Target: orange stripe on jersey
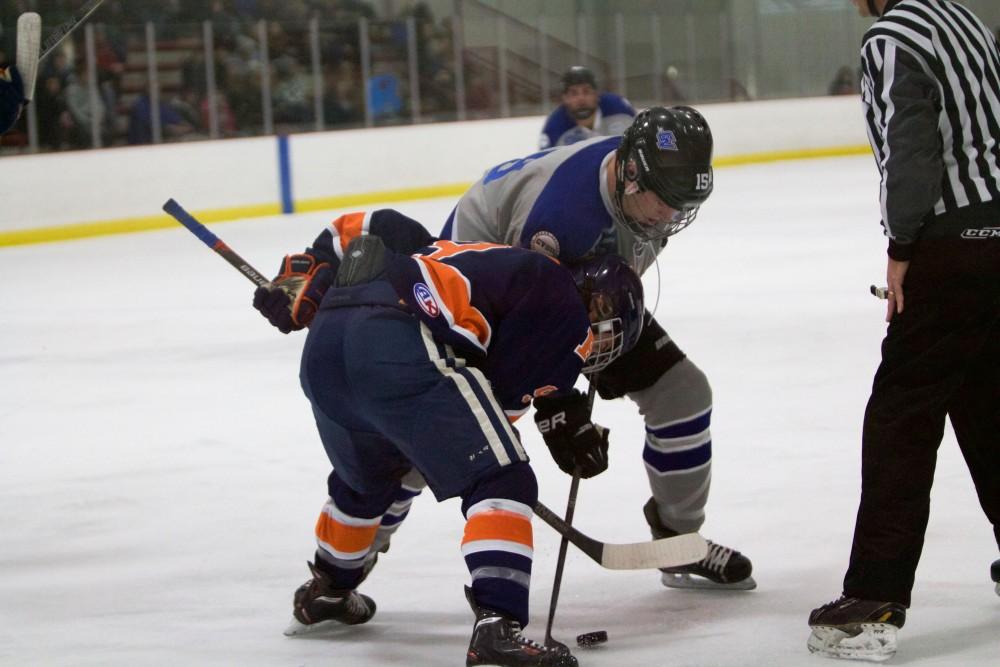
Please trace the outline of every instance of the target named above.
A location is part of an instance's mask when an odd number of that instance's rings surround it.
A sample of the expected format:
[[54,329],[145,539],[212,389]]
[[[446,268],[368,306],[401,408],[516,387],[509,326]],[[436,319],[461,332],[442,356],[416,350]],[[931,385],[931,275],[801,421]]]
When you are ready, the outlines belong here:
[[356,212],[354,213],[344,214],[330,224],[336,231],[339,237],[341,249],[345,250],[350,242],[362,234],[363,225],[366,214],[365,212]]
[[433,282],[436,293],[442,304],[452,315],[452,328],[462,328],[474,337],[484,349],[488,346],[492,333],[490,325],[483,314],[471,304],[470,284],[467,278],[457,268],[417,255],[416,257],[425,270],[425,274]]
[[530,519],[521,514],[503,510],[490,510],[476,514],[467,520],[462,545],[479,540],[498,540],[514,542],[533,548],[533,537]]
[[592,329],[588,329],[587,337],[584,342],[575,349],[575,352],[585,363],[593,351],[594,337]]
[[484,242],[470,243],[461,243],[448,240],[440,240],[431,245],[437,249],[424,257],[432,258],[439,260],[448,257],[454,256],[466,252],[476,252],[487,251],[493,249],[510,247],[505,245]]
[[327,512],[322,512],[317,522],[315,531],[318,539],[334,548],[338,552],[350,554],[365,551],[371,547],[375,539],[379,526],[378,524],[367,526],[350,526],[333,519]]

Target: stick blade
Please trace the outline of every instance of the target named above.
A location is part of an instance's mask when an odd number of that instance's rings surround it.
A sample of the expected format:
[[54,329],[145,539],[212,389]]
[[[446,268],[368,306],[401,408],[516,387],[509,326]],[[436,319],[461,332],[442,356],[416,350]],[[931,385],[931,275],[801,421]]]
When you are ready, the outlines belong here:
[[605,544],[599,564],[608,569],[619,570],[652,569],[680,566],[702,560],[707,555],[708,545],[704,538],[696,533],[691,533],[645,542],[626,544]]
[[34,12],[26,12],[19,16],[17,24],[16,67],[22,78],[25,99],[29,100],[33,99],[39,61],[42,23],[40,15]]

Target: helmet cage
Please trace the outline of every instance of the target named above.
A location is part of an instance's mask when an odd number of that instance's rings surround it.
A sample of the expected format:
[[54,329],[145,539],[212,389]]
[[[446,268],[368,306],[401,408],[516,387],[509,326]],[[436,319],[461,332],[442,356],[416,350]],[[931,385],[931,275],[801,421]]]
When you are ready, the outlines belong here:
[[592,350],[584,364],[582,371],[584,375],[601,371],[623,354],[625,339],[622,321],[620,317],[609,319],[591,323],[591,330],[593,337]]

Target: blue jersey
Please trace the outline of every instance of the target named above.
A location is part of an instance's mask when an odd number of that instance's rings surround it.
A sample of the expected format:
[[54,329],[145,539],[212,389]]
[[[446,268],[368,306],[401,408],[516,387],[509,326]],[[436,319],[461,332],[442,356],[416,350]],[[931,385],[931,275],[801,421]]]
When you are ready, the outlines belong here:
[[458,241],[485,241],[532,249],[571,263],[592,254],[616,253],[626,259],[638,275],[652,264],[663,243],[649,243],[639,240],[623,225],[617,224],[613,195],[608,184],[608,163],[621,141],[620,136],[593,139],[563,148],[544,150],[519,159],[510,160],[492,168],[462,196],[445,225],[442,237]]
[[451,346],[485,374],[492,386],[494,395],[510,418],[517,418],[527,410],[534,397],[571,390],[592,347],[592,335],[588,315],[569,271],[553,258],[522,249],[491,243],[456,243],[448,240],[434,241],[420,224],[390,209],[367,213],[342,215],[320,234],[310,252],[336,266],[349,242],[362,233],[377,234],[392,252],[385,272],[403,307],[427,325],[436,341]]
[[564,105],[561,105],[550,114],[546,120],[539,141],[539,148],[545,148],[568,145],[597,136],[621,136],[631,124],[636,112],[629,102],[623,97],[610,93],[602,93],[599,97],[598,107],[595,113],[593,128],[587,128],[579,125],[569,114]]

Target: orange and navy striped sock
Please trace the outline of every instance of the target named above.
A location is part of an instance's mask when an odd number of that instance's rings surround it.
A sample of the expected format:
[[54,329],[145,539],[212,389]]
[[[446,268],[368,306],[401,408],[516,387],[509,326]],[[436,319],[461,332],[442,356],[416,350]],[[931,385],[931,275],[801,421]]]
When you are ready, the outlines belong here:
[[506,613],[526,625],[528,620],[528,601],[533,553],[532,507],[523,503],[501,498],[488,498],[475,503],[466,510],[467,519],[462,546],[462,551],[472,578],[473,594],[479,606]]

